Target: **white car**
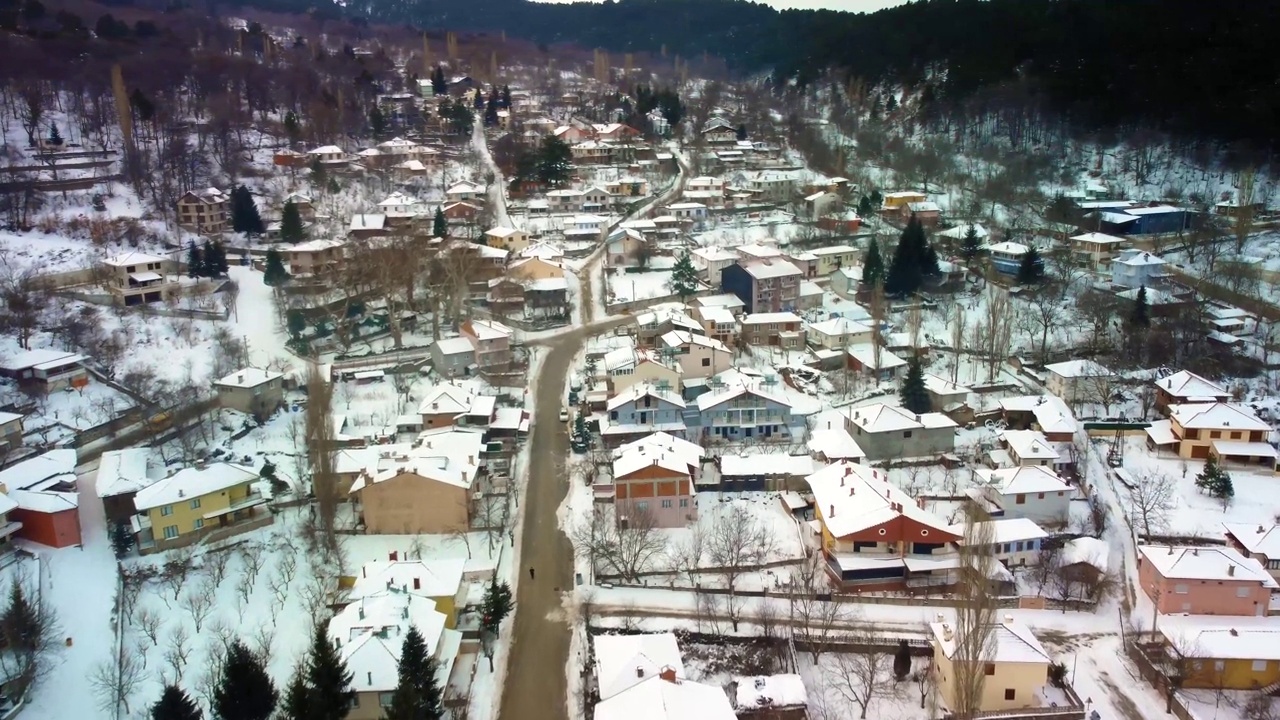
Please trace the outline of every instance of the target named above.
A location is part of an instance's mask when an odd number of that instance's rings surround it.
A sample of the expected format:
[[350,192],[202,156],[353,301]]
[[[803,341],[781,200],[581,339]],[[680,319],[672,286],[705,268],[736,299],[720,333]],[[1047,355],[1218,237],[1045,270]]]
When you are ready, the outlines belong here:
[[560,422],[565,423],[569,421],[570,417],[568,409],[562,408],[559,414],[559,418]]

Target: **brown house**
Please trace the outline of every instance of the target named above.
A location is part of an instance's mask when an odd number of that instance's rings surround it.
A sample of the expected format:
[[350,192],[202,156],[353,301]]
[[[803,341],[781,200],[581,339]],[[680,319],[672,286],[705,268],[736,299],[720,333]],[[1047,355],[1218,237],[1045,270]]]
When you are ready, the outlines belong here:
[[134,497],[138,491],[155,482],[148,475],[147,461],[149,453],[148,448],[129,448],[122,450],[107,451],[103,453],[100,459],[95,481],[95,489],[102,502],[108,521],[112,523],[129,523],[131,518],[138,512],[134,504]]
[[636,514],[648,514],[657,527],[682,527],[696,519],[697,511],[693,482],[696,469],[690,463],[691,458],[676,450],[666,450],[642,443],[625,451],[613,462],[613,480],[616,511],[619,523],[624,525]]
[[1192,403],[1228,402],[1231,398],[1230,392],[1224,387],[1201,376],[1184,370],[1153,382],[1155,393],[1155,402],[1157,410],[1163,414],[1168,415],[1170,405]]
[[355,480],[350,492],[355,501],[359,524],[368,534],[442,534],[468,531],[470,527],[472,490],[481,469],[482,433],[449,429],[423,433],[422,444],[403,455],[380,462],[378,467],[367,469]]
[[221,233],[227,231],[230,206],[230,196],[215,187],[199,191],[188,191],[177,200],[178,226],[196,233],[209,234]]

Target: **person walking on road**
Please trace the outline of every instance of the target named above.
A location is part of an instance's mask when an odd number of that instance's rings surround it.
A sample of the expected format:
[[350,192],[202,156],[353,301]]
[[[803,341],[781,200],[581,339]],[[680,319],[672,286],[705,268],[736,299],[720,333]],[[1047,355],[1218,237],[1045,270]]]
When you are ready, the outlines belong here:
[[535,571],[533,567],[531,566],[529,570],[530,579],[533,580],[535,576]]

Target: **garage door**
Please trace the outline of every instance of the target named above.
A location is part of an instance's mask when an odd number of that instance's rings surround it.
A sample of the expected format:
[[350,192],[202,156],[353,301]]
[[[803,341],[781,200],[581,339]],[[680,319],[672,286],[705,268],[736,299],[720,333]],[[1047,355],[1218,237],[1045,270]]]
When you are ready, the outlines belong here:
[[1205,445],[1201,446],[1193,446],[1191,457],[1201,459],[1208,458],[1210,446]]

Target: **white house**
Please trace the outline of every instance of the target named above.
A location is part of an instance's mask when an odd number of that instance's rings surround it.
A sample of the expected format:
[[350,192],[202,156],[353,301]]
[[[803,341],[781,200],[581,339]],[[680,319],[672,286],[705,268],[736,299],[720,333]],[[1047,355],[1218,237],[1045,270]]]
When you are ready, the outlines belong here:
[[1132,249],[1121,250],[1120,255],[1112,260],[1110,266],[1113,285],[1128,288],[1152,287],[1163,282],[1170,275],[1165,268],[1166,262],[1157,255],[1144,251]]
[[1111,391],[1111,381],[1117,376],[1111,370],[1090,359],[1079,359],[1047,365],[1044,369],[1048,372],[1047,389],[1054,395],[1070,404],[1085,403],[1102,403],[1105,395]]
[[[1008,518],[990,520],[980,524],[973,534],[980,537],[990,531],[993,556],[1007,567],[1033,565],[1038,563],[1042,540],[1048,537],[1048,533],[1031,519],[1025,518]],[[953,532],[964,537],[965,531],[964,524],[953,526]]]
[[676,637],[671,632],[633,635],[595,635],[592,640],[594,646],[595,676],[599,698],[603,701],[620,694],[651,678],[655,677],[665,668],[674,669],[678,677],[683,677],[685,672]]
[[1003,509],[1003,518],[1027,518],[1043,525],[1063,525],[1069,520],[1069,506],[1073,492],[1070,486],[1051,470],[1041,466],[1029,466],[993,470],[975,469],[976,476],[984,485],[977,491]]

